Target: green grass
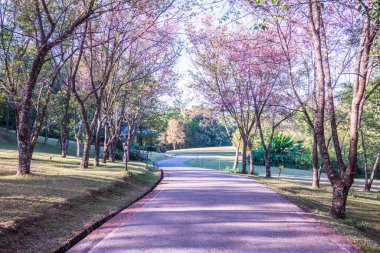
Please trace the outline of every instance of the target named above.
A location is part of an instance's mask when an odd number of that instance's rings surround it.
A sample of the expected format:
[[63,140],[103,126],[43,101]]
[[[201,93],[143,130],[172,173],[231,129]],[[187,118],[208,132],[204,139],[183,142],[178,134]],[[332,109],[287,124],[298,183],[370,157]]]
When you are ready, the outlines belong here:
[[[206,157],[210,154],[204,153],[198,153],[194,152],[189,154],[195,157],[186,161],[185,164],[194,167],[201,167],[214,169],[221,170],[232,169],[234,161],[234,156],[218,155],[218,153],[214,151],[213,157]],[[300,184],[311,185],[312,181],[312,170],[302,170],[289,168],[285,168],[282,172],[280,177],[283,180]],[[352,188],[360,192],[364,187],[364,179],[356,178],[354,184]],[[254,168],[255,172],[261,176],[265,176],[265,166],[255,165]],[[330,186],[330,182],[329,182],[325,173],[322,173],[321,178],[321,185]],[[278,167],[271,167],[272,177],[277,177],[279,173]],[[372,187],[373,191],[380,191],[380,182],[375,181]],[[241,161],[239,164],[239,168],[241,171]],[[179,152],[179,156],[184,154]],[[204,156],[202,155],[207,154]]]
[[320,189],[316,190],[307,185],[286,181],[288,180],[279,180],[275,178],[268,179],[261,176],[252,176],[253,179],[265,184],[276,191],[285,196],[304,210],[313,214],[318,218],[330,225],[339,232],[343,234],[351,241],[360,247],[366,252],[380,252],[380,192],[366,192],[353,190],[348,197],[347,206],[347,217],[345,221],[340,221],[330,218],[329,213],[331,201],[332,191],[331,187],[325,185]]
[[[272,167],[272,178],[268,179],[264,177],[266,169],[262,166],[255,166],[255,171],[258,172],[258,176],[249,176],[253,179],[267,185],[274,190],[285,196],[300,207],[330,225],[339,232],[343,234],[355,244],[362,248],[366,252],[380,252],[380,199],[379,182],[375,182],[372,192],[363,192],[363,180],[357,179],[349,195],[347,205],[347,217],[345,221],[338,221],[329,217],[329,212],[331,201],[332,189],[325,175],[322,175],[322,188],[317,190],[311,188],[312,172],[308,170],[301,170],[286,168],[282,173],[280,180],[277,179],[279,168]],[[213,157],[206,157],[201,155],[208,154],[198,150],[186,150],[187,153],[196,157],[186,161],[185,164],[194,167],[200,167],[223,170],[231,168],[233,163],[233,156],[224,156],[225,149],[220,150],[222,154],[220,157],[216,149],[212,148]],[[180,150],[176,152],[181,155],[184,153]]]
[[163,153],[151,152],[149,152],[149,163],[152,164],[156,162],[158,162],[169,158],[173,155]]
[[13,135],[0,130],[0,252],[51,252],[68,240],[96,221],[104,217],[111,212],[131,202],[151,187],[159,178],[159,170],[151,166],[145,167],[145,163],[129,162],[130,173],[124,171],[122,163],[108,163],[99,167],[83,170],[79,169],[80,159],[70,156],[65,159],[59,157],[59,146],[38,144],[32,162],[32,174],[27,176],[15,176],[17,165],[17,153],[15,140]]
[[174,150],[168,151],[167,154],[172,155],[177,155],[175,156],[182,155],[201,155],[199,154],[206,155],[210,155],[229,156],[234,156],[235,154],[235,150],[233,147],[227,146],[225,147],[218,147],[198,148],[186,149]]

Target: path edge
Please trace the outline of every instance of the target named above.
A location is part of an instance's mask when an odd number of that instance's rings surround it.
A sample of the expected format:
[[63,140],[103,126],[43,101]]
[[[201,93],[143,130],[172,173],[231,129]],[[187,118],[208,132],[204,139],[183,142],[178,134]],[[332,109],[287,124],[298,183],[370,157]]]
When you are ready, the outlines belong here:
[[161,182],[164,177],[164,173],[162,169],[160,169],[160,178],[156,181],[154,185],[150,187],[147,191],[135,199],[131,202],[116,210],[112,212],[105,217],[97,221],[88,227],[80,233],[72,238],[53,252],[54,253],[63,253],[67,251],[77,244],[78,243],[95,230],[124,210],[128,208],[143,198],[154,190]]

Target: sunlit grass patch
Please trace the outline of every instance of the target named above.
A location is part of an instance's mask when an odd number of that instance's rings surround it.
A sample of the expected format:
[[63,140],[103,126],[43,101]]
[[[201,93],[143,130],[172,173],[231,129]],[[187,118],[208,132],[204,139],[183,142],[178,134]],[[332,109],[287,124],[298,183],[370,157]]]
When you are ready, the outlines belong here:
[[102,164],[98,167],[91,167],[91,160],[89,169],[80,169],[80,159],[73,156],[61,158],[59,154],[59,146],[38,144],[32,160],[32,175],[16,176],[18,154],[12,137],[7,142],[0,142],[0,252],[50,252],[94,222],[102,218],[112,211],[124,206],[148,190],[158,179],[160,174],[157,169],[139,162],[129,162],[129,172],[124,171],[124,166],[121,162]]

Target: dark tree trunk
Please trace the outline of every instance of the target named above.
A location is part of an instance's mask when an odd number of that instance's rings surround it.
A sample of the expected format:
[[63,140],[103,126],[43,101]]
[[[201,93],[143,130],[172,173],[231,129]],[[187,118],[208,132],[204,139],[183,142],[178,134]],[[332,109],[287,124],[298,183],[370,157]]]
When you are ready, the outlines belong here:
[[[44,145],[47,145],[48,144],[49,132],[49,124],[48,119],[46,119],[45,124],[45,134]],[[61,143],[62,145],[62,142]]]
[[98,119],[97,126],[95,134],[95,140],[94,145],[95,149],[94,160],[94,167],[95,167],[99,166],[100,154],[100,139],[101,125],[101,121],[102,120]]
[[250,175],[253,175],[254,173],[254,168],[253,157],[252,148],[250,144],[249,148],[249,152],[250,166]]
[[243,139],[243,146],[242,161],[242,168],[241,172],[242,174],[246,174],[247,170],[246,166],[247,164],[247,155],[246,157],[247,149],[247,141]]
[[87,169],[89,165],[89,160],[91,144],[91,132],[87,132],[85,137],[83,150],[83,154],[81,162],[81,169]]
[[18,112],[18,120],[17,124],[19,157],[18,158],[18,166],[17,175],[21,175],[30,174],[31,155],[30,144],[30,115],[33,97],[33,92],[40,72],[44,63],[45,57],[49,50],[48,48],[41,48],[34,59],[30,70],[28,79],[27,83],[23,92],[23,97]]
[[128,166],[129,158],[128,160],[129,155],[129,151],[128,150],[127,145],[125,145],[124,150],[124,159],[125,171],[128,171]]
[[[19,137],[18,144],[19,157],[18,162],[18,166],[17,175],[23,175],[30,174],[30,163],[31,165],[30,149],[29,151],[30,145],[29,138],[26,139],[26,141],[23,137]],[[24,136],[24,134],[21,134],[21,132],[19,129],[19,135]]]
[[102,163],[106,164],[107,157],[109,152],[109,145],[106,145],[104,148],[102,160]]
[[30,166],[31,162],[30,155],[30,144],[28,120],[21,118],[20,121],[17,133],[18,133],[18,150],[19,154],[18,161],[18,166],[17,175],[23,175],[30,174]]
[[267,148],[264,152],[264,160],[266,172],[266,177],[269,178],[271,177],[271,170],[269,156],[269,151]]
[[321,188],[320,187],[320,171],[318,168],[318,156],[317,141],[315,136],[314,134],[313,146],[312,155],[313,177],[312,188],[317,189]]
[[367,181],[365,182],[364,191],[369,192],[370,192],[372,184],[372,182]]
[[108,155],[109,147],[112,141],[113,140],[109,139],[113,137],[110,137],[109,128],[107,122],[106,122],[104,126],[104,143],[103,145],[104,147],[102,159],[102,163],[106,164],[107,157]]
[[[124,150],[125,164],[125,169],[127,172],[128,168],[128,164],[130,157],[130,148],[132,140],[131,131],[128,135],[127,140],[125,144]],[[129,129],[131,129],[130,127]]]
[[345,211],[347,198],[349,187],[348,187],[342,182],[337,182],[333,187],[332,207],[330,212],[332,217],[335,218],[340,219],[344,219],[345,217]]
[[115,141],[114,140],[110,146],[109,158],[110,162],[115,162],[115,148],[116,150],[114,142],[117,142]]

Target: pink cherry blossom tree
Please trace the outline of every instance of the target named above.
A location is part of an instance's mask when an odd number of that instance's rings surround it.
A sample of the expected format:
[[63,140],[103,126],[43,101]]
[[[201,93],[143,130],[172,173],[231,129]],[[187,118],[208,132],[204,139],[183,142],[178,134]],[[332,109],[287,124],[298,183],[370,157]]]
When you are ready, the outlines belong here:
[[[379,82],[369,88],[368,83],[372,80],[371,73],[373,61],[371,50],[374,41],[378,36],[380,23],[378,5],[375,1],[333,1],[329,2],[314,0],[302,1],[292,0],[278,2],[274,1],[260,1],[247,3],[249,7],[262,11],[272,17],[290,22],[302,36],[292,38],[292,44],[301,49],[307,50],[312,54],[313,70],[313,82],[315,93],[314,119],[308,119],[313,129],[323,167],[333,188],[331,211],[331,216],[340,219],[345,218],[346,204],[348,192],[352,185],[357,168],[359,131],[361,126],[361,117],[364,105],[369,95],[379,88]],[[338,131],[338,125],[340,121],[336,113],[337,103],[335,96],[341,84],[348,81],[352,84],[353,94],[350,108],[347,108],[349,120],[349,132],[350,140],[345,158],[340,137]],[[293,58],[289,57],[293,70],[300,67]],[[331,132],[332,153],[329,149],[328,132]],[[297,98],[301,106],[306,102]],[[289,76],[291,79],[294,72],[289,70]],[[336,167],[332,161],[333,157],[337,162]],[[279,34],[283,39],[290,37]],[[287,46],[288,42],[281,44]]]
[[[269,108],[278,108],[286,100],[282,93],[281,82],[283,78],[283,70],[282,66],[283,58],[281,50],[275,43],[271,31],[252,31],[239,27],[239,32],[231,32],[224,28],[216,28],[212,30],[201,29],[196,31],[190,27],[189,32],[189,37],[194,48],[195,62],[198,72],[193,74],[195,82],[193,86],[205,96],[210,103],[215,104],[233,118],[236,124],[243,142],[242,172],[246,173],[246,157],[247,149],[251,144],[248,138],[256,127],[259,131],[261,141],[265,154],[266,176],[271,177],[269,160],[270,142],[266,143],[263,129],[261,125],[263,118],[270,116],[271,120],[271,131],[269,135],[273,136],[274,131],[285,119],[289,118],[291,114],[280,116],[284,112],[278,109],[273,109],[269,113]],[[212,26],[209,19],[204,22],[208,27]],[[249,172],[253,173],[253,166]]]

